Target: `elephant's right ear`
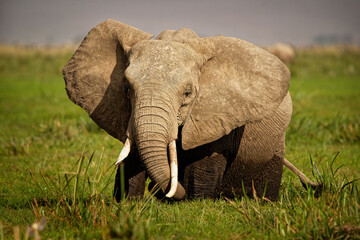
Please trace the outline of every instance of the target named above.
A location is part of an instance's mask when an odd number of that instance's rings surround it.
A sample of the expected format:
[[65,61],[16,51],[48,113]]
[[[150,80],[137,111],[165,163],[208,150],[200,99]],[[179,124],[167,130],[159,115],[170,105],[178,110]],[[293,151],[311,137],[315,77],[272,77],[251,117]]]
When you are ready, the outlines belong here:
[[83,108],[97,124],[112,136],[124,142],[128,122],[130,117],[130,106],[126,98],[124,88],[124,72],[126,68],[127,58],[127,54],[133,45],[140,41],[149,39],[154,36],[124,24],[111,19],[101,23],[92,29],[82,42],[72,57],[63,69],[63,75],[65,80],[67,93],[71,101]]

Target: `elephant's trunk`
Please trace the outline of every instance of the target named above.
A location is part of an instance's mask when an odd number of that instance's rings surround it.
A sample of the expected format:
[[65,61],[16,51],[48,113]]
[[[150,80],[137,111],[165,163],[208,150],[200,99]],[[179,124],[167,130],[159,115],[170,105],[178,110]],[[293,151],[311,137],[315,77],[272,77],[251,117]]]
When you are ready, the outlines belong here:
[[[136,101],[134,112],[135,127],[135,140],[140,157],[144,164],[151,180],[160,186],[166,194],[170,189],[171,176],[168,158],[168,144],[175,139],[177,134],[177,126],[176,115],[171,107],[171,101],[164,99],[157,94],[143,94]],[[174,193],[173,198],[178,199],[182,199],[185,195],[185,191],[181,185],[177,184],[176,192]]]

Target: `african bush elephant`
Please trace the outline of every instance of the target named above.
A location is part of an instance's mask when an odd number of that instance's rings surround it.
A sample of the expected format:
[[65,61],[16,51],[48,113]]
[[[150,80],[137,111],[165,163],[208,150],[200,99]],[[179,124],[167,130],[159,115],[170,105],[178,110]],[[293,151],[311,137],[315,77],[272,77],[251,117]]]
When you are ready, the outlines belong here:
[[[117,163],[124,164],[126,193],[130,197],[142,196],[147,176],[161,187],[161,191],[169,198],[179,200],[185,197],[216,197],[220,194],[230,197],[251,194],[254,188],[259,196],[264,193],[270,199],[277,199],[281,180],[283,164],[288,163],[284,158],[285,131],[290,120],[292,109],[292,102],[288,92],[290,73],[286,66],[276,57],[255,45],[239,39],[220,36],[200,38],[191,30],[165,31],[156,39],[150,39],[154,36],[114,20],[108,20],[95,27],[90,31],[63,70],[67,93],[70,99],[87,111],[91,118],[110,135],[125,143]],[[115,195],[119,201],[119,172],[115,182]]]
[[286,64],[290,64],[294,62],[295,58],[295,53],[294,49],[290,45],[282,43],[277,43],[277,44],[267,47],[264,49],[271,53],[278,57],[278,58]]

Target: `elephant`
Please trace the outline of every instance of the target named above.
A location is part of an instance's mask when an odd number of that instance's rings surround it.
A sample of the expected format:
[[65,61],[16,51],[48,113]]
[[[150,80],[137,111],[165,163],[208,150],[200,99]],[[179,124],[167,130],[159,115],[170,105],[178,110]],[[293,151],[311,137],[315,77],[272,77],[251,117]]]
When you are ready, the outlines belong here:
[[265,50],[266,50],[271,53],[278,57],[278,58],[286,64],[290,64],[294,62],[295,58],[295,52],[292,46],[282,43],[276,43],[276,44],[265,48]]
[[[240,39],[221,36],[200,38],[196,33],[189,29],[171,30],[164,31],[155,40],[151,34],[120,22],[109,19],[95,26],[87,35],[63,69],[63,74],[69,99],[84,109],[94,121],[110,135],[124,143],[116,164],[124,167],[125,194],[130,198],[140,197],[144,194],[147,176],[151,179],[151,184],[159,187],[159,194],[169,199],[180,200],[187,198],[216,198],[220,196],[232,197],[251,196],[255,193],[275,201],[278,197],[284,164],[300,176],[302,182],[316,186],[285,158],[285,132],[290,120],[292,111],[292,102],[288,91],[290,78],[290,71],[278,58],[257,46]],[[114,197],[120,201],[120,166],[115,179]]]

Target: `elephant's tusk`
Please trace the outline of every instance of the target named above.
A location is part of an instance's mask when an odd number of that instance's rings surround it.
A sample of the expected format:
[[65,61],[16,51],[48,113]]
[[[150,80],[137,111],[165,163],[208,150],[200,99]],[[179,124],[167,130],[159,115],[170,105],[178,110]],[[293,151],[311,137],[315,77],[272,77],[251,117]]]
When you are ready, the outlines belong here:
[[123,162],[124,159],[129,155],[131,148],[131,140],[128,138],[127,138],[120,153],[118,158],[115,164],[116,165],[118,165]]
[[176,192],[177,188],[178,180],[178,171],[177,160],[176,143],[174,139],[169,145],[170,164],[171,183],[171,186],[169,191],[166,195],[166,197],[170,198],[173,197]]

